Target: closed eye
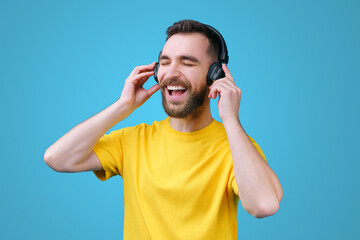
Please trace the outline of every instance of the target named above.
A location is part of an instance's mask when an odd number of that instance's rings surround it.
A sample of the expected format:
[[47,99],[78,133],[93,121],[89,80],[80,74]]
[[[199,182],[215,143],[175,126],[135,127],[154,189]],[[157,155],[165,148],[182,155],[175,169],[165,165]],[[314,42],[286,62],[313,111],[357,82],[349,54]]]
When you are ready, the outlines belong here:
[[194,66],[194,64],[188,63],[182,63],[186,66]]
[[165,66],[163,65],[168,65],[170,63],[166,61],[160,61],[160,65]]

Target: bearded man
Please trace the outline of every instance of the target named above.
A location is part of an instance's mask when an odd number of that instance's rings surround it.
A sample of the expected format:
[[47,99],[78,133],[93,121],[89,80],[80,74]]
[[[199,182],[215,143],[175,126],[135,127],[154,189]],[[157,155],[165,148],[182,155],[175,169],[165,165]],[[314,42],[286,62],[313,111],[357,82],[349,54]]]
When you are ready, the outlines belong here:
[[[169,27],[165,44],[159,56],[158,62],[136,67],[126,80],[120,98],[106,109],[75,127],[46,150],[44,160],[53,169],[60,172],[72,172],[93,171],[100,180],[104,181],[117,174],[123,178],[124,200],[124,239],[237,239],[237,224],[236,217],[239,198],[244,209],[257,218],[262,218],[276,213],[283,194],[280,182],[270,167],[260,147],[244,130],[240,123],[239,114],[241,91],[237,86],[227,66],[227,51],[225,43],[220,33],[212,27],[193,20],[182,20]],[[107,135],[107,131],[138,108],[161,88],[163,108],[169,117],[160,121],[155,121],[152,125],[142,124],[113,131]],[[223,123],[213,120],[210,109],[210,100],[218,97],[218,111]],[[142,87],[152,74],[159,83],[147,90]]]

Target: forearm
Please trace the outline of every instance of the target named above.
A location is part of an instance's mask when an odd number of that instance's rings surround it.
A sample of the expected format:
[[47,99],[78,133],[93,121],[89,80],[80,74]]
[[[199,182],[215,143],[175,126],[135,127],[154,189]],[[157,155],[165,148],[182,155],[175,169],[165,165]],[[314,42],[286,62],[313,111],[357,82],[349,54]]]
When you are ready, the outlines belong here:
[[239,191],[239,196],[244,209],[256,217],[264,217],[274,214],[277,210],[282,197],[282,191],[280,183],[275,174],[257,150],[248,137],[238,120],[230,120],[227,122],[223,122],[227,133],[233,160],[234,171],[235,179],[237,183]]
[[75,165],[88,156],[99,139],[112,127],[120,121],[127,117],[131,113],[130,109],[122,104],[117,99],[117,101],[102,111],[79,124],[59,139],[51,146],[46,151],[44,157],[45,161],[55,169],[66,169],[66,166],[71,166]]

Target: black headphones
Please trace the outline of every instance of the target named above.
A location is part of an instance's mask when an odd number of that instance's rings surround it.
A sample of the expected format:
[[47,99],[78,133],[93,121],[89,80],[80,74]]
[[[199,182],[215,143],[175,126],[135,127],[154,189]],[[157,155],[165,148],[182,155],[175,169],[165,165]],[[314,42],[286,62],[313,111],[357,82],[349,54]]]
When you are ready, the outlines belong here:
[[[227,64],[229,58],[227,49],[225,41],[221,34],[214,28],[212,26],[204,24],[204,25],[218,37],[221,43],[221,50],[219,56],[219,61],[212,64],[209,69],[208,71],[207,78],[207,83],[209,86],[216,80],[225,77],[225,74],[222,68],[223,63]],[[159,64],[157,61],[154,68],[154,78],[158,83],[157,73],[158,75]]]

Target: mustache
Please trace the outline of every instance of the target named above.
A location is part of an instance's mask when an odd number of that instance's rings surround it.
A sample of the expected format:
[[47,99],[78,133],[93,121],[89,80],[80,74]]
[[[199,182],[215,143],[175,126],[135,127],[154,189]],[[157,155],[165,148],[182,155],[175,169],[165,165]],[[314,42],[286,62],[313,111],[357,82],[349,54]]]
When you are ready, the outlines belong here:
[[187,81],[185,81],[180,79],[176,79],[170,78],[172,79],[164,79],[160,84],[160,88],[164,88],[167,85],[179,85],[183,86],[188,89],[192,88],[191,87],[191,84]]

